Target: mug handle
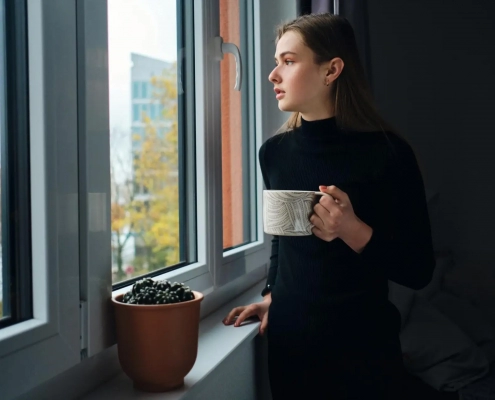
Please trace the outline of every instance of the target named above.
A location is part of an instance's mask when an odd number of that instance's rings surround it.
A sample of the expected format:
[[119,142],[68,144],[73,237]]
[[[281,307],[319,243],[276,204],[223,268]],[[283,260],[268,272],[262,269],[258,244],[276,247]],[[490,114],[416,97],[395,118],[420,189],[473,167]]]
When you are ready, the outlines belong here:
[[330,194],[322,192],[317,191],[315,192],[314,193],[314,194],[321,195],[325,195],[330,197],[334,197],[330,195]]

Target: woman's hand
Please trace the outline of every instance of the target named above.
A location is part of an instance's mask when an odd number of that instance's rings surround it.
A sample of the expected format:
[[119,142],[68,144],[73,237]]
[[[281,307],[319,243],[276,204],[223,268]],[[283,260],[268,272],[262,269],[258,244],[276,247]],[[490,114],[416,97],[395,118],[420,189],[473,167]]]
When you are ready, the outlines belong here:
[[322,196],[317,204],[313,207],[314,213],[310,216],[310,221],[314,226],[312,229],[313,234],[323,240],[329,242],[338,237],[345,240],[352,237],[362,222],[355,214],[350,200],[347,194],[335,186],[319,186],[320,191],[331,195],[329,196]]
[[[271,303],[271,295],[265,295],[264,300],[258,303],[254,303],[247,306],[242,306],[232,309],[225,319],[222,321],[226,325],[231,325],[233,322],[235,327],[240,326],[243,321],[252,316],[256,316],[260,319],[261,323],[259,328],[259,332],[262,336],[266,330],[268,322],[268,310]],[[237,319],[234,318],[237,316]]]

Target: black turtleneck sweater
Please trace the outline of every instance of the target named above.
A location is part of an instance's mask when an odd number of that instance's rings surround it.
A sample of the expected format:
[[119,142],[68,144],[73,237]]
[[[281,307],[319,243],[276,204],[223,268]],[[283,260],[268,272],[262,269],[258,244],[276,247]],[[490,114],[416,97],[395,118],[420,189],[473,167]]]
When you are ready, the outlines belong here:
[[388,297],[388,279],[416,290],[427,285],[431,278],[435,262],[423,180],[414,154],[409,144],[394,133],[345,131],[338,128],[334,118],[315,121],[302,121],[302,125],[294,130],[279,134],[267,140],[260,148],[259,160],[266,188],[274,190],[296,190],[319,191],[319,185],[334,185],[348,194],[356,215],[373,229],[372,237],[361,253],[355,252],[340,238],[327,242],[313,235],[300,237],[273,236],[267,284],[263,293],[272,291],[272,302],[295,301],[299,304],[329,306],[336,306],[348,304],[384,304]]

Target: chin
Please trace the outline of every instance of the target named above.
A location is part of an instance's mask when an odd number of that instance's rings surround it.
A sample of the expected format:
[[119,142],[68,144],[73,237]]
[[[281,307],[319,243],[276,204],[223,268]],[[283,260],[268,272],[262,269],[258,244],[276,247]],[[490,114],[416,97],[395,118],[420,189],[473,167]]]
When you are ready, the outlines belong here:
[[278,104],[278,108],[282,111],[287,112],[291,112],[296,111],[294,107],[289,104],[282,102],[284,101],[279,101]]

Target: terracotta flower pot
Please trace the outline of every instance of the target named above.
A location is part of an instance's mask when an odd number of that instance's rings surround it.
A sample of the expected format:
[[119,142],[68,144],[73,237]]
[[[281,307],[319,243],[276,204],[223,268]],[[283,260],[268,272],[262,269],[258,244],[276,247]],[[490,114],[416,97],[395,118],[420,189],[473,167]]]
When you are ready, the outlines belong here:
[[192,368],[197,356],[200,309],[200,304],[203,299],[203,293],[193,291],[195,299],[179,303],[158,305],[127,304],[122,302],[123,295],[116,296],[112,301],[115,312],[117,339],[119,361],[124,372],[133,380],[135,388],[149,392],[164,392],[180,387],[184,384],[184,378]]

